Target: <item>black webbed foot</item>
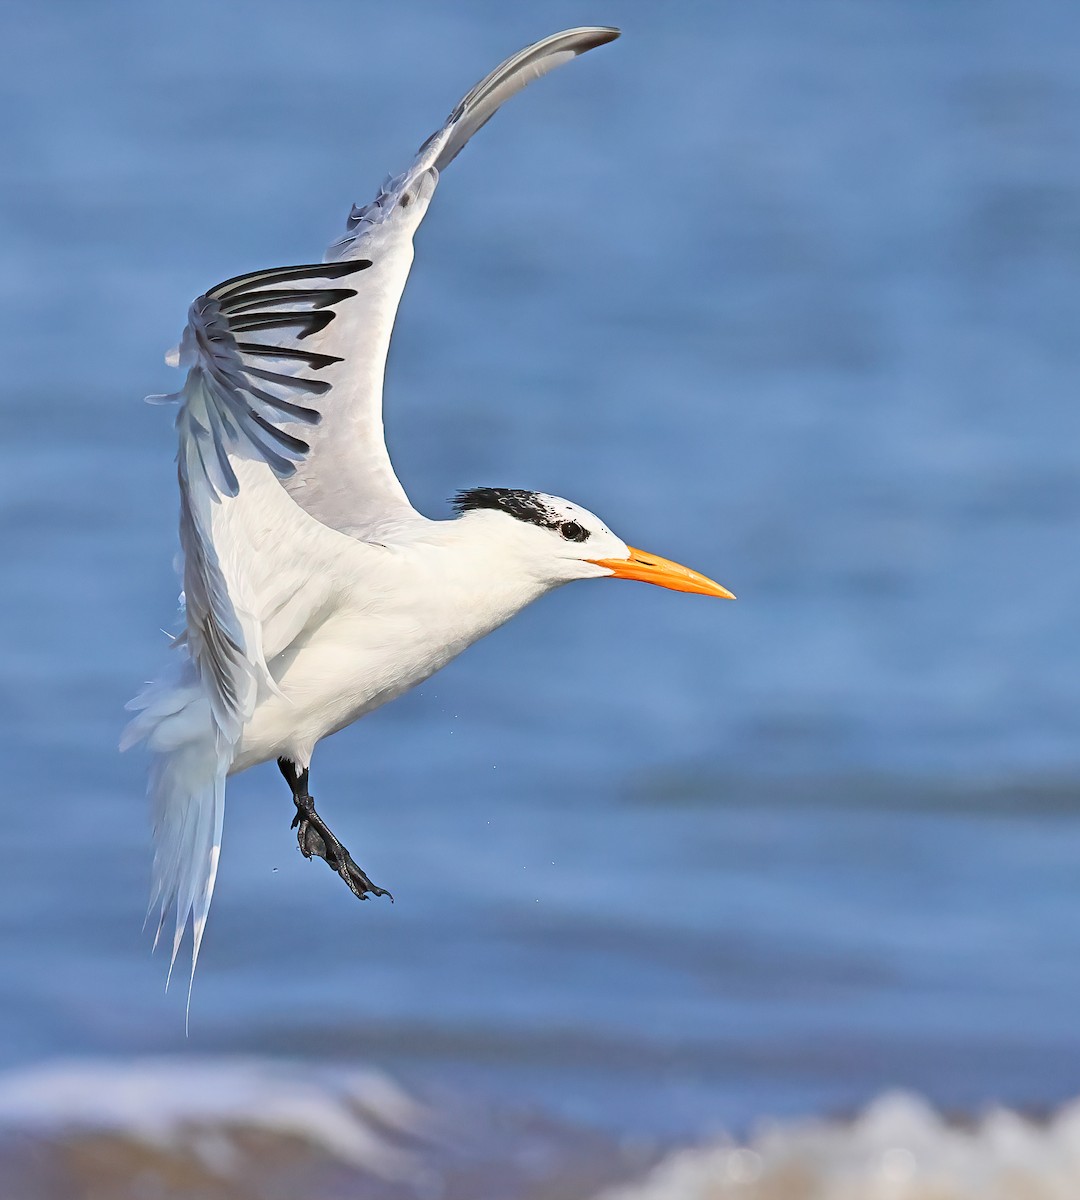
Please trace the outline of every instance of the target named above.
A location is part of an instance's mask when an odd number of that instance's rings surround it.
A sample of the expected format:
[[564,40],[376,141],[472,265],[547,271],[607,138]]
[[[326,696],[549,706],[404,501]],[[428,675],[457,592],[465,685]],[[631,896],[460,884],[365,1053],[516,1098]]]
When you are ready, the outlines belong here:
[[296,829],[299,848],[306,858],[318,857],[323,859],[343,880],[357,898],[364,900],[370,895],[393,897],[390,892],[374,884],[352,858],[347,849],[335,836],[317,812],[312,798],[308,791],[308,771],[297,772],[295,764],[285,759],[278,759],[278,765],[291,787],[296,811],[291,827]]

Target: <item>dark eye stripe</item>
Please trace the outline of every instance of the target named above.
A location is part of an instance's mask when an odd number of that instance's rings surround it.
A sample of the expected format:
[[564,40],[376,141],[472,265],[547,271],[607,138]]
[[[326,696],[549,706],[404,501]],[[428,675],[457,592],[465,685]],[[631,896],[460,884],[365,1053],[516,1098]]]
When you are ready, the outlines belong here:
[[566,540],[574,542],[585,542],[590,536],[589,530],[575,520],[562,521],[558,512],[549,506],[537,493],[523,489],[512,489],[489,487],[480,487],[458,492],[451,502],[459,515],[478,509],[492,509],[504,512],[518,520],[557,532]]

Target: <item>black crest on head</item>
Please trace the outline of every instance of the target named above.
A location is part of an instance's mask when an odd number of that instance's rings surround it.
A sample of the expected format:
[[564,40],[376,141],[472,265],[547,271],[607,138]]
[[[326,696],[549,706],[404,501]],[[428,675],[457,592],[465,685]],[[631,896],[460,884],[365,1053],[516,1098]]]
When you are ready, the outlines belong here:
[[566,540],[581,542],[587,540],[590,535],[578,522],[564,518],[550,508],[538,493],[525,489],[515,489],[491,487],[479,487],[458,492],[451,502],[458,515],[476,509],[490,509],[504,512],[511,517],[540,527],[558,531]]

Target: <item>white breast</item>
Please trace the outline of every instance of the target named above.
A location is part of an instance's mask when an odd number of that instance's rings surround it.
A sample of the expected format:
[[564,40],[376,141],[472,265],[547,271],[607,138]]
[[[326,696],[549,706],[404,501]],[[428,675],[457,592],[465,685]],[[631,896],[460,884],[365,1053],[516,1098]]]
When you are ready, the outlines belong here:
[[263,695],[240,739],[230,770],[232,774],[264,760],[283,756],[306,766],[315,743],[422,682],[477,640],[493,630],[546,590],[546,585],[500,568],[483,546],[474,549],[457,539],[445,539],[441,522],[430,540],[405,548],[387,548],[377,576],[368,569],[360,579],[338,581],[333,601],[267,664],[280,692]]

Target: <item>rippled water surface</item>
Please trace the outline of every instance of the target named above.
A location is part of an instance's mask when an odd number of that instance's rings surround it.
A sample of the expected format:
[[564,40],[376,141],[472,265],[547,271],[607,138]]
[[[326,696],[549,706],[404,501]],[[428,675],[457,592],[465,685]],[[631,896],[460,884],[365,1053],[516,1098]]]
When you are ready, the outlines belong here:
[[[406,1085],[530,1107],[580,1128],[688,1137],[774,1115],[852,1111],[886,1088],[906,1086],[948,1110],[1051,1106],[1080,1091],[1080,682],[1076,608],[1080,587],[1080,10],[1069,4],[895,2],[507,4],[9,3],[0,14],[5,122],[0,123],[0,327],[4,356],[0,711],[7,734],[7,825],[0,849],[0,1068],[33,1069],[58,1057],[277,1057],[328,1066],[375,1065]],[[232,782],[222,869],[185,1040],[182,991],[162,997],[165,967],[140,932],[150,856],[140,760],[115,753],[123,702],[162,659],[175,608],[175,496],[169,416],[138,399],[177,386],[161,355],[177,339],[190,298],[234,273],[320,257],[354,199],[366,200],[479,76],[513,48],[553,29],[592,20],[622,24],[625,36],[532,88],[489,125],[447,173],[423,230],[391,357],[386,413],[393,452],[411,496],[433,515],[456,488],[479,483],[543,488],[592,507],[629,541],[699,567],[739,593],[736,605],[615,584],[580,584],[546,599],[413,694],[319,747],[312,778],[322,811],[397,903],[355,905],[325,870],[297,855],[287,790],[271,766]]]

